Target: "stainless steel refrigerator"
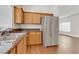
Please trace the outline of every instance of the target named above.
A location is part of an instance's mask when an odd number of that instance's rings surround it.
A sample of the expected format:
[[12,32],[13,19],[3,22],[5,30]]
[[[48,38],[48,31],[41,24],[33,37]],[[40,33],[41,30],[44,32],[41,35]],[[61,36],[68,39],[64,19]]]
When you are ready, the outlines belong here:
[[58,40],[59,28],[59,17],[51,16],[46,16],[42,18],[42,22],[41,26],[42,28],[41,29],[43,33],[43,46],[45,47],[49,46],[58,45],[59,44]]

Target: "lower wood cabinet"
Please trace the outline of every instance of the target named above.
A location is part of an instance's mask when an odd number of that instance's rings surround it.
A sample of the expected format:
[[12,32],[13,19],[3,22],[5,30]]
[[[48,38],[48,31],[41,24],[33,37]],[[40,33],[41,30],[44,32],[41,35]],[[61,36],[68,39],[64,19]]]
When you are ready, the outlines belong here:
[[16,46],[15,49],[14,47],[10,53],[11,54],[16,54]]
[[10,53],[11,54],[26,54],[27,52],[27,36],[26,35],[20,40],[22,41],[19,41],[17,45],[16,44],[16,48],[15,46]]
[[41,32],[40,31],[36,31],[34,32],[28,32],[28,34],[23,37],[12,50],[10,53],[11,54],[27,54],[27,50],[28,46],[26,45],[32,45],[41,44],[42,43],[41,38]]
[[41,32],[35,31],[37,32],[29,32],[28,35],[28,44],[30,45],[41,44],[42,43],[41,38]]
[[17,54],[26,54],[27,45],[26,42],[26,35],[17,45]]
[[23,46],[24,48],[23,44],[23,40],[21,40],[17,45],[17,54],[23,54],[24,53],[23,48],[24,50]]

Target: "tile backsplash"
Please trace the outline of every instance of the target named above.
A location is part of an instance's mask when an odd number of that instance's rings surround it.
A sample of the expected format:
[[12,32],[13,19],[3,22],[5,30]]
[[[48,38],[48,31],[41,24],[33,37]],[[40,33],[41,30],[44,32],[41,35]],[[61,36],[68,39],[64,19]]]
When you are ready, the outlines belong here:
[[14,28],[21,28],[32,29],[41,29],[41,25],[39,24],[40,25],[36,24],[38,25],[28,24],[14,24]]

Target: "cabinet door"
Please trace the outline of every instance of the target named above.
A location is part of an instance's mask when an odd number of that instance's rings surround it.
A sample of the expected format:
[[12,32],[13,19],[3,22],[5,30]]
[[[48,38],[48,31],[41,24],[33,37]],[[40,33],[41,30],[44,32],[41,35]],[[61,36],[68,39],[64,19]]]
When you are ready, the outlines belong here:
[[40,19],[40,14],[35,14],[34,12],[33,16],[33,20],[32,23],[35,24],[40,24],[41,20],[40,21],[41,17]]
[[23,41],[23,54],[26,54],[27,52],[27,43],[26,36],[24,36]]
[[22,23],[23,21],[23,13],[21,8],[15,7],[14,8],[14,22],[17,23]]
[[35,40],[36,44],[41,44],[41,32],[36,32],[35,35]]
[[9,53],[12,54],[16,54],[16,48],[12,48],[14,49]]
[[37,44],[41,44],[41,32],[29,32],[29,43],[30,45]]
[[17,45],[17,54],[23,54],[23,43],[24,43],[22,39]]
[[25,22],[24,21],[24,12],[22,8],[21,9],[21,23]]
[[36,41],[35,36],[36,38],[35,33],[36,32],[29,32],[29,44],[31,45],[36,44],[35,39]]
[[27,44],[26,40],[26,36],[23,37],[25,38],[22,38],[20,42],[17,44],[17,54],[26,54]]
[[27,24],[32,24],[32,13],[24,13],[24,23]]

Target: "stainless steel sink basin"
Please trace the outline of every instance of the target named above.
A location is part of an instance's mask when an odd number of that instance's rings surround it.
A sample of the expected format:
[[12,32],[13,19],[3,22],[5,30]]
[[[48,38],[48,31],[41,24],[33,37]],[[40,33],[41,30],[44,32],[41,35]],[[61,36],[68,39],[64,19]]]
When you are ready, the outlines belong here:
[[15,38],[14,40],[12,36],[3,36],[1,37],[0,38],[0,42],[11,42],[15,41]]
[[19,37],[23,35],[23,33],[10,33],[10,35],[6,35],[0,36],[0,42],[12,42],[16,41]]

